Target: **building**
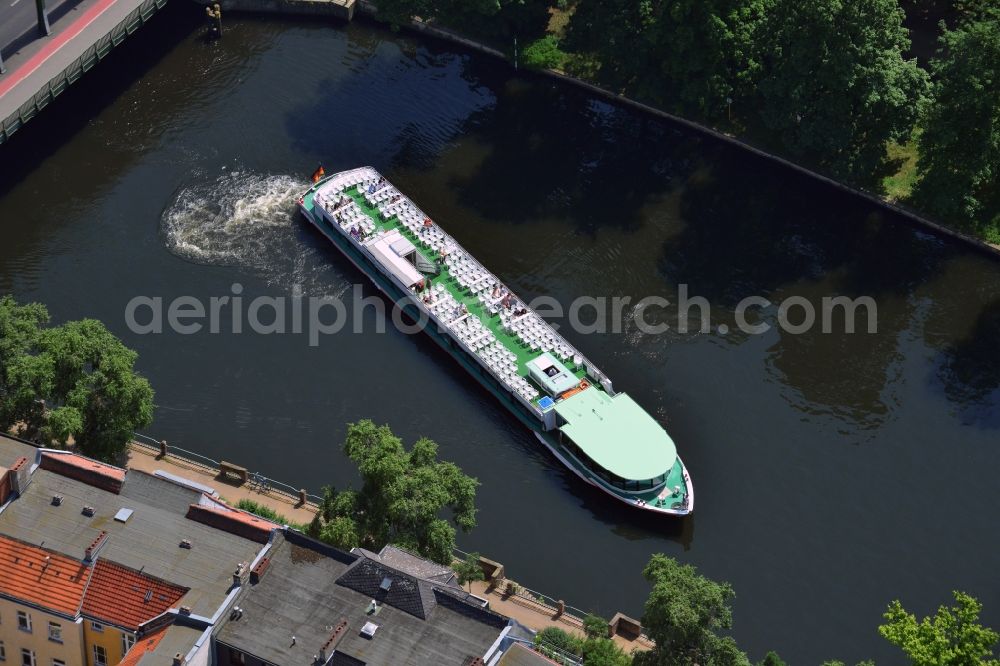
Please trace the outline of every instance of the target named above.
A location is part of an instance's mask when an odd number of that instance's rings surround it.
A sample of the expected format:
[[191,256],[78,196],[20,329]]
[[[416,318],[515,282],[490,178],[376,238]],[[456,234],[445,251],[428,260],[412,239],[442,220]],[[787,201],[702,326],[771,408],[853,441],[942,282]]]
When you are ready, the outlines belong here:
[[222,666],[257,666],[267,664],[313,664],[336,665],[389,664],[437,665],[487,663],[497,652],[513,625],[509,619],[487,609],[486,603],[458,587],[450,570],[390,547],[385,550],[387,557],[357,548],[348,554],[289,530],[277,534],[259,566],[251,571],[250,583],[235,602],[238,609],[222,622],[216,634],[216,663]]
[[489,609],[487,601],[463,591],[451,569],[387,545],[379,554],[358,548],[348,553],[224,504],[212,489],[166,475],[117,468],[70,453],[37,448],[0,435],[0,664],[31,666],[201,666],[422,664],[466,666],[529,663],[532,632]]
[[[0,639],[5,660],[27,666],[116,666],[140,642],[151,651],[142,664],[152,663],[152,654],[175,649],[163,663],[171,663],[179,651],[184,661],[209,663],[209,630],[236,596],[239,578],[263,550],[276,524],[230,508],[205,492],[161,477],[113,467],[74,454],[40,449],[0,436],[0,546]],[[171,640],[150,646],[148,637],[158,631]]]

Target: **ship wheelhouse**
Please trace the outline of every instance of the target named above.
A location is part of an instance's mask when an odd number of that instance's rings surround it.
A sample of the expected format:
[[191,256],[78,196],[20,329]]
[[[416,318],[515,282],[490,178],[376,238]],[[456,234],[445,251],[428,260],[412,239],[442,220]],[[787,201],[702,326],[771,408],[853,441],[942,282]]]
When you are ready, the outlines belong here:
[[558,438],[563,447],[582,465],[605,483],[624,493],[645,493],[664,485],[677,459],[676,446],[661,426],[624,392],[612,396],[593,387],[589,387],[557,400],[553,408],[557,416]]

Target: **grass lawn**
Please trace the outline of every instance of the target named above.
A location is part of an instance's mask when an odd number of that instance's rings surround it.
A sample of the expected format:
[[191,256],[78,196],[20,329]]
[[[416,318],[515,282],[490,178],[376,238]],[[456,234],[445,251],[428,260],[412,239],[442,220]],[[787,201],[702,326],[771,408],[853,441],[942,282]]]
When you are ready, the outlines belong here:
[[902,201],[909,198],[917,178],[917,163],[918,159],[917,140],[917,131],[905,144],[891,143],[887,146],[888,162],[896,167],[896,172],[883,180],[886,198],[892,201]]

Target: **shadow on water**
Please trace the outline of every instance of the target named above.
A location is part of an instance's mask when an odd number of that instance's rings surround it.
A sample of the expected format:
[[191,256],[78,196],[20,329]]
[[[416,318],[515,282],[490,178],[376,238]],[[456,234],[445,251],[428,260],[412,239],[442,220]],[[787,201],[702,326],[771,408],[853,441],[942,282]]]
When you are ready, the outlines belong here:
[[470,62],[466,69],[466,77],[486,82],[499,93],[494,106],[472,113],[462,126],[463,140],[479,143],[487,149],[481,163],[470,172],[453,177],[451,184],[461,202],[489,220],[522,225],[548,216],[568,220],[580,233],[591,234],[606,226],[632,232],[643,225],[642,209],[652,196],[671,190],[675,181],[687,178],[694,166],[687,157],[696,153],[700,141],[654,119],[598,101],[573,88],[553,84],[530,75],[495,82],[495,72],[478,73],[478,66]]
[[1000,356],[997,352],[997,342],[1000,338],[1000,298],[985,306],[975,321],[969,335],[949,345],[942,351],[938,375],[948,398],[964,408],[963,419],[966,424],[972,424],[996,429],[1000,427],[1000,412],[993,397],[1000,388]]
[[383,31],[348,28],[340,65],[315,81],[316,92],[304,97],[306,102],[286,115],[285,129],[294,147],[301,152],[320,156],[329,172],[355,167],[362,164],[371,165],[388,174],[391,166],[402,163],[417,168],[430,169],[447,143],[456,136],[469,109],[490,102],[490,96],[485,90],[451,86],[443,93],[438,80],[455,76],[461,68],[464,56],[448,51],[426,48],[404,38],[384,39]]
[[[888,418],[894,402],[886,392],[900,360],[899,335],[915,324],[916,306],[913,294],[941,273],[946,262],[961,252],[955,245],[912,230],[905,223],[863,201],[839,197],[834,205],[816,206],[816,201],[830,201],[830,187],[805,177],[785,172],[750,155],[729,155],[725,160],[709,153],[704,167],[684,185],[679,209],[682,220],[681,230],[663,242],[659,264],[660,273],[672,285],[688,284],[691,292],[731,311],[744,297],[761,296],[776,304],[791,296],[806,298],[819,316],[818,324],[803,335],[780,330],[766,357],[769,369],[785,387],[784,398],[806,415],[833,414],[867,430],[873,430]],[[823,299],[836,296],[871,297],[876,310],[858,310],[853,333],[848,332],[845,309],[833,310],[823,333]],[[766,319],[775,326],[775,304]],[[877,332],[868,333],[870,319]]]

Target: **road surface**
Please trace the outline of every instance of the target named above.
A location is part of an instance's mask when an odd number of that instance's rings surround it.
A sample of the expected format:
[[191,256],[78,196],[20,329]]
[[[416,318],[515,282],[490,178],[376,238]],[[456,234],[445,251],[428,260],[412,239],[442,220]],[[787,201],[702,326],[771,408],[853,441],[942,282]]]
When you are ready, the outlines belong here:
[[[20,49],[38,37],[35,0],[0,0],[0,48],[5,58],[9,58],[13,52]],[[47,0],[46,4],[50,18],[50,23],[54,24],[64,13],[68,9],[75,4],[75,0]]]

